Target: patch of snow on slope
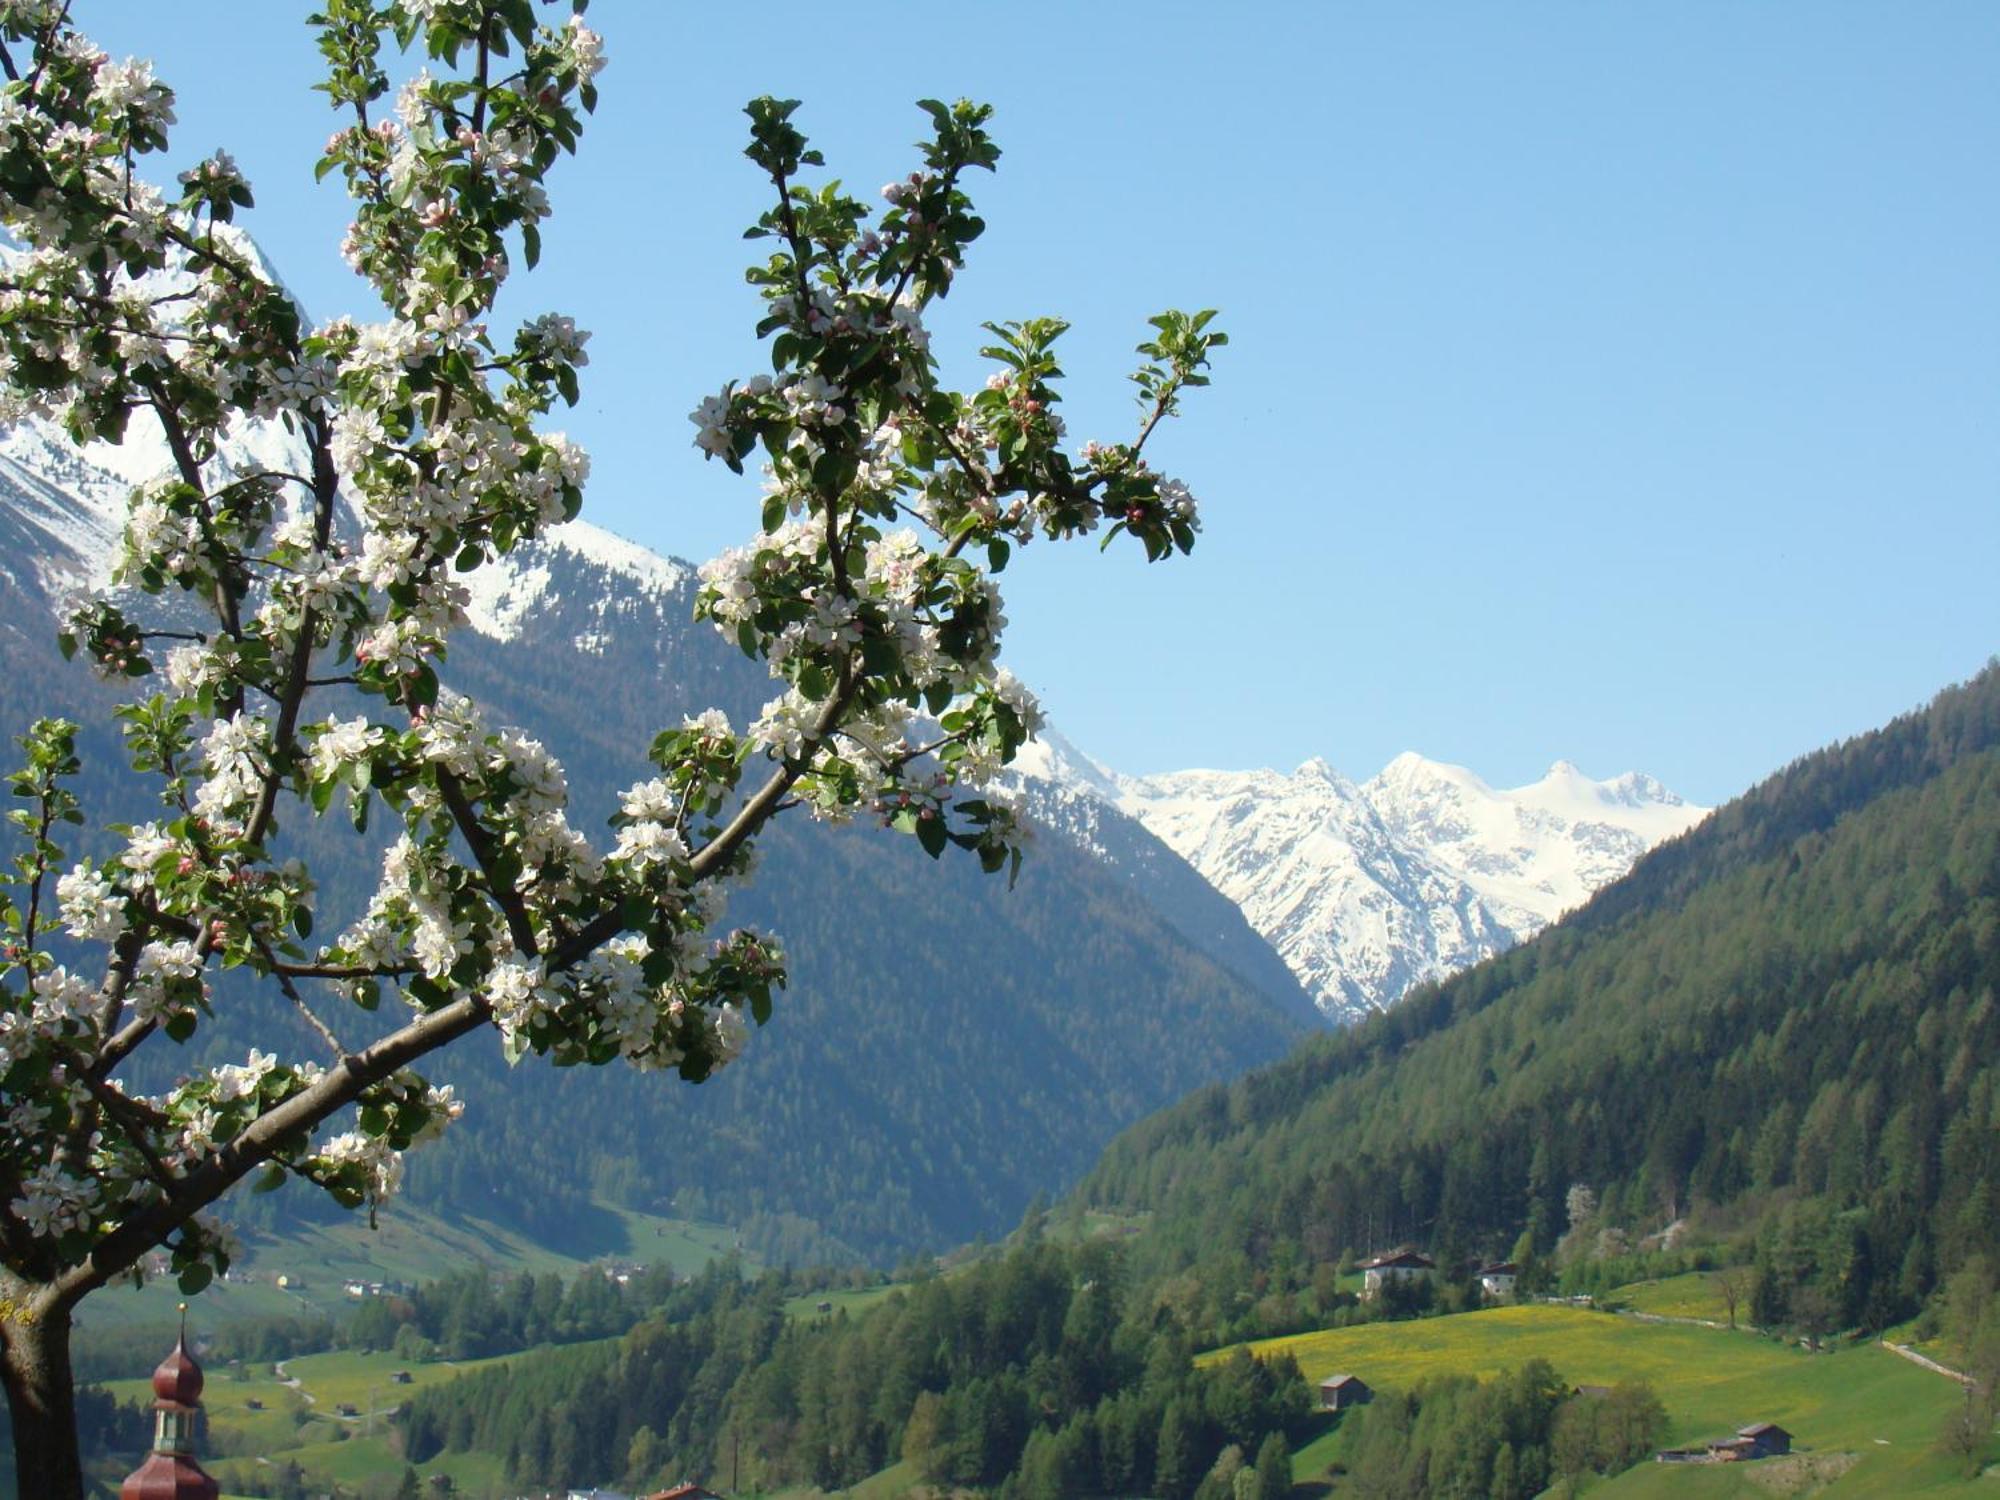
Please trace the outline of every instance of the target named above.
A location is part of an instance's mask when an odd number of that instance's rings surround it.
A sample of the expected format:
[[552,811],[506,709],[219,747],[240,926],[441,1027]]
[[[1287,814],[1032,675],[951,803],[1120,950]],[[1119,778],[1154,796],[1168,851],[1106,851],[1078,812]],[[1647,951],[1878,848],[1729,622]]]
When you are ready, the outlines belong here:
[[509,554],[456,577],[471,594],[466,613],[472,628],[497,641],[512,640],[531,611],[543,600],[552,574],[546,562],[526,562],[517,554]]
[[1109,770],[1081,751],[1058,732],[1045,727],[1038,736],[1020,747],[1011,768],[1018,777],[1086,790],[1115,805],[1120,795],[1119,779]]
[[[539,539],[458,578],[472,595],[467,615],[474,630],[501,642],[515,638],[532,612],[555,599],[549,591],[557,566],[565,557],[593,565],[624,586],[605,591],[590,601],[597,618],[630,613],[636,599],[659,599],[681,588],[692,575],[686,566],[581,520],[550,527]],[[610,635],[594,630],[576,637],[577,648],[600,655]]]
[[618,576],[639,584],[648,591],[663,593],[679,588],[689,577],[691,571],[684,565],[585,521],[577,520],[551,529],[547,535],[551,543]]

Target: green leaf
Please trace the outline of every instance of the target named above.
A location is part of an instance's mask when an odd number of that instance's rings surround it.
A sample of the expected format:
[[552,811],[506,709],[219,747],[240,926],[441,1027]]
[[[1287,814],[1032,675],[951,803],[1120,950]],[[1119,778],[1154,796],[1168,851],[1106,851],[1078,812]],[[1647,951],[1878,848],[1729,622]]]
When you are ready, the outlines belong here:
[[206,1288],[213,1280],[213,1268],[206,1263],[197,1261],[183,1269],[178,1278],[178,1287],[183,1294],[194,1295]]
[[949,843],[949,836],[942,819],[937,816],[916,819],[916,834],[920,845],[934,860],[940,856]]

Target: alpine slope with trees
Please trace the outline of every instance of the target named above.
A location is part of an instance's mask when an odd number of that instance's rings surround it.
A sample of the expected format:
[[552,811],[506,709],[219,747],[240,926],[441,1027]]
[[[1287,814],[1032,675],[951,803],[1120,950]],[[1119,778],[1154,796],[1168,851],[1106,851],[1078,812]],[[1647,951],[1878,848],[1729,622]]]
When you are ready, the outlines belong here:
[[[1198,519],[1187,487],[1151,468],[1143,449],[1224,340],[1207,315],[1162,314],[1141,350],[1142,426],[1132,441],[1063,449],[1053,319],[991,325],[997,374],[969,398],[940,388],[921,319],[981,231],[962,180],[998,160],[980,106],[931,103],[922,167],[889,186],[885,211],[797,178],[820,164],[782,100],[752,101],[750,158],[772,183],[774,205],[751,231],[773,247],[754,269],[775,373],[725,385],[696,409],[697,446],[735,467],[760,450],[771,470],[760,539],[705,568],[698,609],[783,684],[744,732],[711,709],[660,730],[602,849],[569,821],[567,778],[544,744],[441,688],[436,665],[471,596],[461,577],[578,511],[588,459],[541,420],[576,391],[585,335],[556,313],[492,328],[510,271],[537,258],[552,166],[576,146],[604,53],[576,4],[562,26],[540,25],[532,0],[331,1],[314,18],[339,127],[319,164],[356,202],[343,253],[383,300],[383,321],[311,326],[227,227],[252,194],[225,152],[200,161],[163,192],[136,169],[166,147],[174,97],[143,62],[115,63],[80,34],[65,4],[17,0],[0,9],[0,219],[25,250],[5,268],[8,414],[53,419],[80,445],[157,423],[174,466],[133,492],[119,568],[158,608],[90,599],[73,613],[65,644],[139,692],[117,711],[132,765],[159,793],[150,807],[85,809],[74,795],[76,729],[55,718],[31,726],[13,788],[23,843],[4,904],[5,1081],[12,1127],[0,1155],[8,1313],[0,1338],[22,1492],[81,1497],[67,1339],[75,1306],[164,1245],[189,1292],[229,1263],[229,1237],[202,1212],[241,1180],[310,1182],[347,1206],[380,1202],[400,1181],[402,1156],[462,1107],[411,1065],[472,1032],[497,1029],[509,1057],[673,1070],[696,1082],[735,1059],[787,973],[779,945],[747,927],[719,933],[723,889],[748,877],[757,833],[784,809],[880,820],[936,858],[956,846],[992,873],[1019,865],[1014,813],[983,789],[1037,726],[1035,702],[995,661],[1003,618],[994,578],[1023,537],[1130,536],[1154,561],[1192,548]],[[197,1034],[224,996],[209,977],[225,968],[305,1021],[319,1055],[211,1065],[152,1095],[122,1085],[128,1057]],[[284,829],[332,814],[401,824],[364,909],[328,913]],[[256,419],[302,435],[305,469],[237,471],[214,461],[223,434]],[[116,850],[75,860],[58,838],[76,824],[108,830]],[[419,50],[432,65],[394,92],[384,47]],[[408,1019],[362,1042],[346,1018],[387,1003]]]
[[1203,1333],[1219,1341],[1315,1325],[1314,1277],[1353,1251],[1418,1241],[1448,1268],[1471,1256],[1579,1264],[1690,1233],[1755,1268],[1747,1319],[1811,1336],[1897,1323],[1975,1258],[1993,1256],[2000,1198],[2000,663],[1885,728],[1804,757],[1638,863],[1631,874],[1521,948],[1412,996],[1371,1024],[1310,1040],[1283,1063],[1197,1094],[1121,1136],[1080,1189],[1090,1205],[1152,1216],[1133,1254],[1140,1277],[1179,1284]]

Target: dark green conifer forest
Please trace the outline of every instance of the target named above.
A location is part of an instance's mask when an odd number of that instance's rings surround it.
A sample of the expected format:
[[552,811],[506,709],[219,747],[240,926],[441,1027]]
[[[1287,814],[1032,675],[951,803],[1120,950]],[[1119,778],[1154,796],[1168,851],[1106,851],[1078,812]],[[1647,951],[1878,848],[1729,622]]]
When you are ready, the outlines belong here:
[[[1153,1216],[1134,1258],[1141,1278],[1190,1277],[1203,1293],[1196,1323],[1219,1339],[1307,1326],[1314,1267],[1404,1241],[1426,1245],[1446,1266],[1472,1255],[1505,1256],[1525,1232],[1534,1255],[1549,1256],[1570,1225],[1568,1190],[1582,1183],[1597,1199],[1592,1224],[1634,1243],[1679,1221],[1756,1259],[1754,1319],[1811,1333],[1893,1323],[1996,1237],[2000,1130],[2000,669],[1989,670],[1892,725],[1802,759],[1638,864],[1631,874],[1531,943],[1410,998],[1360,1029],[1307,1041],[1285,1062],[1198,1094],[1124,1133],[1081,1188],[1090,1204]],[[1239,1287],[1257,1289],[1250,1308],[1231,1304]]]
[[409,1456],[419,1463],[446,1449],[501,1453],[509,1482],[531,1487],[614,1473],[643,1485],[663,1472],[703,1474],[725,1489],[788,1484],[850,1485],[903,1458],[934,1484],[988,1487],[1023,1497],[1145,1493],[1181,1500],[1195,1494],[1223,1451],[1234,1447],[1241,1466],[1276,1472],[1280,1455],[1313,1427],[1307,1387],[1289,1358],[1262,1363],[1245,1354],[1199,1369],[1177,1324],[1133,1317],[1123,1249],[1103,1241],[1068,1245],[1032,1240],[950,1276],[928,1274],[860,1317],[787,1318],[783,1305],[794,1284],[778,1272],[751,1282],[711,1273],[622,1340],[547,1351],[530,1360],[418,1393],[406,1423]]

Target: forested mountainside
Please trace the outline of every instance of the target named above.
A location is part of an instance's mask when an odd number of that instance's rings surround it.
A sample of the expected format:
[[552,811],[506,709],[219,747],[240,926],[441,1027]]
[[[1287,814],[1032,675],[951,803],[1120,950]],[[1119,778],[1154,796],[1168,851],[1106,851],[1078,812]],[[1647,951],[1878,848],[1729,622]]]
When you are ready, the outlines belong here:
[[[740,1062],[701,1088],[620,1068],[560,1070],[532,1058],[510,1072],[493,1037],[474,1037],[426,1069],[468,1099],[465,1120],[410,1159],[409,1196],[428,1207],[492,1219],[555,1246],[606,1243],[602,1203],[703,1215],[741,1226],[749,1250],[784,1261],[882,1261],[1006,1230],[1033,1197],[1071,1184],[1116,1130],[1195,1087],[1276,1058],[1318,1021],[1310,1003],[1274,958],[1249,982],[1206,955],[1257,942],[1233,907],[1190,877],[1171,921],[1155,910],[1129,869],[1111,869],[1057,828],[1036,844],[1016,886],[922,854],[913,840],[875,830],[782,825],[767,840],[762,871],[731,908],[734,919],[767,925],[787,941],[793,984]],[[643,752],[656,730],[713,704],[745,724],[774,690],[760,668],[691,617],[692,570],[582,525],[477,575],[472,628],[455,636],[446,679],[547,743],[567,767],[586,829],[614,811],[618,790],[647,775]],[[23,426],[0,446],[0,567],[9,584],[0,612],[0,731],[10,743],[36,716],[58,710],[83,723],[84,803],[94,820],[140,820],[150,808],[129,782],[109,708],[122,694],[57,656],[53,607],[60,589],[97,571],[112,544],[125,483]],[[241,1059],[252,1044],[310,1056],[319,1046],[286,1007],[224,988],[230,997],[185,1053],[149,1048],[131,1082],[148,1089],[197,1062]],[[322,882],[318,931],[331,934],[359,911],[375,879],[375,848],[338,827],[285,826],[280,844],[308,855]],[[342,1212],[315,1192],[289,1189],[266,1198],[237,1195],[229,1211],[249,1228]],[[380,1021],[347,1008],[335,1022],[352,1045]]]
[[[1525,1229],[1542,1254],[1569,1228],[1572,1185],[1591,1189],[1584,1228],[1637,1239],[1693,1212],[1721,1231],[1756,1235],[1760,1321],[1876,1328],[1901,1316],[1976,1249],[1993,1250],[2000,1213],[2000,665],[1887,727],[1804,758],[1637,865],[1631,874],[1531,943],[1412,997],[1364,1027],[1311,1039],[1283,1063],[1200,1093],[1123,1134],[1079,1190],[1090,1204],[1152,1215],[1135,1255],[1142,1277],[1191,1272],[1189,1291],[1206,1302],[1199,1326],[1234,1333],[1287,1324],[1316,1264],[1406,1241],[1427,1246],[1448,1266],[1469,1253],[1505,1254]],[[1231,1301],[1248,1286],[1264,1299],[1249,1307]]]

